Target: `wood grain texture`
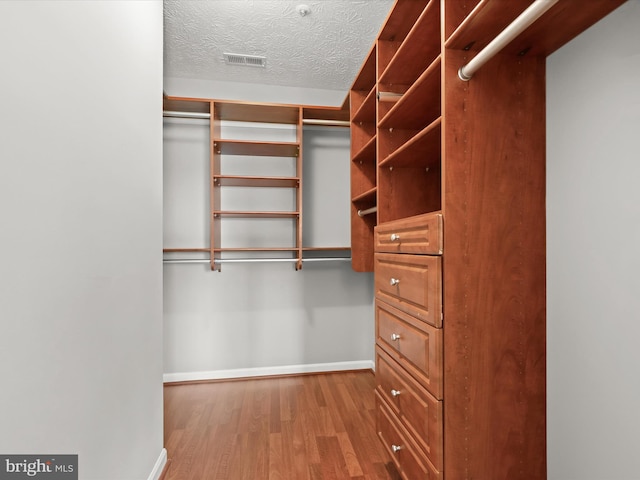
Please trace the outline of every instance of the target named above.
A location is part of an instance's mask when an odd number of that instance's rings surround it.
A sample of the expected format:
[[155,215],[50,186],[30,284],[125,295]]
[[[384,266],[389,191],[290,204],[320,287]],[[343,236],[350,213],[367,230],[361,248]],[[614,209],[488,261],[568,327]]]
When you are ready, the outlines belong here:
[[375,297],[415,317],[421,321],[437,327],[442,326],[442,264],[440,256],[384,253],[375,253],[374,270],[375,278],[374,283]]
[[430,326],[411,316],[381,301],[376,300],[376,337],[377,345],[383,349],[421,384],[439,400],[443,398],[443,329]]
[[457,79],[457,69],[466,62],[467,52],[447,50],[445,62],[445,91],[443,175],[443,209],[445,245],[443,259],[445,387],[445,470],[449,479],[476,478],[537,480],[546,478],[545,363],[545,58],[497,55],[483,67],[469,83]]
[[[501,53],[515,55],[526,51],[528,55],[547,56],[574,38],[579,34],[623,4],[626,0],[564,0],[557,3],[547,12],[504,48]],[[518,16],[532,4],[534,0],[482,0],[446,42],[447,48],[462,49],[469,46],[474,51],[479,51],[489,43]],[[452,1],[445,3],[445,15],[447,25],[455,24],[461,12],[460,5],[469,3]],[[445,31],[450,31],[448,26]]]
[[392,465],[391,459],[377,438],[375,424],[374,377],[370,370],[313,375],[267,378],[165,386],[165,445],[171,462],[163,480],[227,479],[232,480],[330,480],[396,480],[400,478]]

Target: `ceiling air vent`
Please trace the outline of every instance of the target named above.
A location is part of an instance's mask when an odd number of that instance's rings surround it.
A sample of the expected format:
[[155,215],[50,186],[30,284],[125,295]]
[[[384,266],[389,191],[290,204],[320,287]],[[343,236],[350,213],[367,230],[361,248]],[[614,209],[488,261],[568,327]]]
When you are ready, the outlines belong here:
[[224,53],[224,59],[226,64],[233,65],[237,65],[257,67],[266,67],[266,57],[260,56],[248,55],[240,54]]

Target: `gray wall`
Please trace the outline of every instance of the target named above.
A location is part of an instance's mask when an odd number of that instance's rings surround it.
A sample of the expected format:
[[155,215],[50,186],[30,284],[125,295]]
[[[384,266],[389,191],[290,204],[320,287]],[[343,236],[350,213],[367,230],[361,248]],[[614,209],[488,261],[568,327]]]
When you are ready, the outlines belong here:
[[163,454],[162,421],[162,122],[160,117],[162,88],[162,2],[1,1],[0,6],[0,56],[3,65],[0,80],[2,139],[0,146],[0,201],[2,268],[0,275],[0,379],[0,453],[79,454],[80,479],[147,479]]
[[640,349],[637,342],[640,337],[640,195],[640,157],[638,150],[640,130],[640,1],[631,0],[547,59],[548,154],[547,192],[548,286],[548,458],[549,478],[555,480],[628,480],[640,478],[640,456],[638,452],[640,389]]
[[[171,381],[373,367],[374,327],[372,274],[355,273],[347,262],[305,263],[302,270],[296,272],[292,263],[223,264],[221,272],[212,272],[207,264],[166,264],[164,279],[165,381]],[[208,247],[208,176],[209,172],[208,121],[165,119],[164,141],[165,247]],[[303,220],[304,246],[346,246],[350,245],[349,192],[349,130],[344,128],[304,127]],[[225,246],[283,246],[293,244],[292,220],[250,220],[228,219],[222,226],[222,240]],[[272,189],[227,188],[223,189],[223,206],[227,209],[295,210],[290,192]],[[253,159],[234,156],[222,157],[222,169],[228,174],[293,175],[291,159]],[[251,126],[236,123],[222,129],[224,138],[292,141],[286,128],[281,132],[263,125]],[[269,202],[276,207],[255,206],[254,196]]]

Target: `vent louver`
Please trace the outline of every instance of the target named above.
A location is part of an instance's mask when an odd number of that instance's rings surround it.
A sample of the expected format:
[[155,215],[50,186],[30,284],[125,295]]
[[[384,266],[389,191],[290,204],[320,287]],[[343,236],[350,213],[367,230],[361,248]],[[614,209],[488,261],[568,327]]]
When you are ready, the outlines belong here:
[[260,56],[228,53],[224,53],[224,59],[226,64],[232,65],[236,65],[258,67],[266,68],[266,57]]

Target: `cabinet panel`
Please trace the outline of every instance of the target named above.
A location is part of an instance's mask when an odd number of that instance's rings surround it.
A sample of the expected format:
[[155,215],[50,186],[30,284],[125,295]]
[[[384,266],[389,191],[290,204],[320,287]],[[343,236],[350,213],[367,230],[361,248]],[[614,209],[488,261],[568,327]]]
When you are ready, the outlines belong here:
[[409,436],[405,430],[395,421],[393,415],[378,394],[376,394],[376,423],[379,437],[391,456],[401,476],[405,480],[431,480],[442,479],[442,473],[438,471],[427,459],[420,454],[416,445],[411,441]]
[[411,433],[418,444],[437,469],[441,470],[443,466],[443,402],[438,400],[403,371],[401,366],[397,363],[379,347],[376,347],[376,378],[378,382],[378,391],[407,430]]
[[377,253],[374,260],[375,290],[375,296],[399,309],[412,315],[425,322],[438,327],[442,325],[441,258],[436,256],[426,256]]
[[443,387],[442,383],[443,371],[443,331],[420,322],[383,302],[376,301],[376,331],[377,343],[421,384],[438,399],[442,399]]
[[442,213],[432,213],[386,223],[375,228],[374,235],[375,252],[427,254],[437,255],[442,254],[443,245],[442,228]]

